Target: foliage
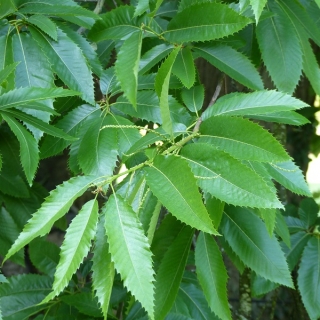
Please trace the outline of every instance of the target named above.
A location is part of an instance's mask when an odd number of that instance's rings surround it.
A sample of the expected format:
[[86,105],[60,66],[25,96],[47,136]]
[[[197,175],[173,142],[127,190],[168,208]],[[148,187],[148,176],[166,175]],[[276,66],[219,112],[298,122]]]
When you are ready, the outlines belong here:
[[[320,46],[320,28],[305,1],[273,0],[255,0],[224,3],[220,1],[132,1],[130,5],[121,5],[101,12],[69,0],[12,0],[0,2],[0,198],[2,205],[0,214],[0,255],[17,263],[24,265],[23,250],[27,245],[32,264],[43,274],[1,278],[0,307],[3,319],[15,319],[38,315],[36,319],[59,319],[68,311],[74,319],[102,318],[107,319],[231,319],[226,287],[228,275],[221,254],[221,244],[231,248],[226,251],[237,266],[245,266],[254,272],[253,290],[258,296],[280,285],[294,287],[290,272],[299,264],[298,289],[310,317],[315,320],[320,316],[319,285],[319,255],[318,208],[309,200],[302,201],[298,216],[282,215],[284,207],[273,181],[302,196],[311,196],[303,175],[281,144],[259,121],[301,125],[309,121],[298,112],[309,105],[291,96],[304,72],[316,93],[320,93],[320,71],[309,39]],[[68,164],[72,177],[46,195],[35,179],[40,160],[60,154],[68,150]],[[205,59],[243,92],[230,92],[218,98],[220,85],[208,106],[204,102],[207,91],[200,79],[196,62]],[[63,219],[72,205],[89,189],[81,209],[66,229],[65,238],[60,248],[43,238]],[[264,84],[259,70],[260,56],[274,84],[272,89]],[[320,13],[315,1],[312,9]],[[255,50],[249,47],[256,42]]]

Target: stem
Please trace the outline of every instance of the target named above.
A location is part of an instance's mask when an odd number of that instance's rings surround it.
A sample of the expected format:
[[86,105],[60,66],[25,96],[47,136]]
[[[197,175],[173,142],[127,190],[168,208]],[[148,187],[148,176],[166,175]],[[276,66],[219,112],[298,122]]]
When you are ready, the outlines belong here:
[[208,106],[209,109],[216,101],[220,93],[223,86],[224,81],[225,77],[224,79],[224,73],[219,80],[218,84],[211,100]]

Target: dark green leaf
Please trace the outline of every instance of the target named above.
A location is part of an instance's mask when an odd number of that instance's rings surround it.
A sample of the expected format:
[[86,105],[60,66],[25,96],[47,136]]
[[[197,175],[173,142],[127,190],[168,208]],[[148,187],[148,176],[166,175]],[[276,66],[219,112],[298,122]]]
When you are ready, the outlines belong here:
[[205,204],[211,219],[212,219],[214,227],[218,230],[222,217],[225,203],[222,201],[210,195],[207,195]]
[[308,227],[313,227],[318,217],[319,209],[319,207],[316,201],[312,198],[304,198],[300,203],[300,207],[298,213],[301,220],[305,222]]
[[260,115],[250,115],[249,118],[269,122],[274,122],[284,124],[296,125],[298,126],[310,123],[310,121],[306,118],[298,113],[297,113],[293,111],[285,111],[281,112],[277,112]]
[[183,101],[189,110],[196,113],[202,108],[204,100],[204,89],[203,85],[198,85],[196,86],[195,86],[190,89],[186,89],[182,90],[181,95]]
[[1,2],[0,5],[0,19],[1,19],[5,16],[10,14],[16,11],[17,10],[16,5],[14,1],[15,0],[7,0],[9,1]]
[[57,31],[57,27],[53,21],[49,18],[45,16],[40,14],[35,14],[37,15],[30,16],[27,21],[31,24],[37,27],[47,34],[48,35],[54,40],[57,41],[58,39]]
[[5,67],[4,69],[0,71],[0,87],[1,85],[14,70],[15,72],[16,67],[18,66],[19,62],[15,63],[14,63]]

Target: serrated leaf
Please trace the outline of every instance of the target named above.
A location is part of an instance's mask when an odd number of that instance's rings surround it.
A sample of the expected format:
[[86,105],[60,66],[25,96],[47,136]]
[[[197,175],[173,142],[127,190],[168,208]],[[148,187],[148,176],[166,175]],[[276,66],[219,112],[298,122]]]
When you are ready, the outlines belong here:
[[113,171],[116,165],[118,153],[118,149],[117,128],[106,128],[102,129],[104,125],[108,125],[113,119],[109,117],[95,119],[83,137],[79,149],[78,157],[79,165],[83,172],[88,175],[105,176],[113,176]]
[[162,64],[157,73],[155,80],[155,89],[158,96],[160,100],[160,108],[161,116],[163,124],[163,129],[172,136],[173,135],[172,118],[171,120],[169,105],[168,100],[168,96],[169,84],[172,67],[180,49],[178,46],[170,54]]
[[184,226],[180,231],[166,252],[161,262],[156,276],[155,295],[155,319],[159,320],[164,319],[167,314],[173,306],[175,298],[178,292],[180,283],[184,272],[189,252],[194,230],[188,226]]
[[197,276],[209,306],[214,313],[222,319],[231,319],[231,315],[228,302],[227,289],[227,281],[228,277],[225,265],[224,264],[220,250],[213,238],[209,235],[201,232],[198,237],[195,252],[195,260]]
[[1,19],[7,15],[8,15],[16,11],[17,10],[15,2],[12,0],[7,0],[9,1],[1,2],[0,5],[0,19]]
[[50,135],[61,138],[67,140],[77,140],[77,138],[72,137],[66,134],[61,130],[38,119],[23,112],[21,112],[17,110],[5,109],[7,110],[0,113],[5,114],[7,114],[25,122],[26,123],[31,125]]
[[269,188],[269,187],[260,176],[237,160],[222,151],[218,150],[207,144],[196,143],[184,146],[181,152],[182,157],[187,160],[193,173],[197,179],[198,185],[205,191],[219,199],[233,205],[254,207],[267,208],[277,208],[282,207],[274,191]]
[[55,23],[49,18],[45,16],[40,14],[36,14],[29,17],[27,21],[31,24],[37,27],[47,34],[48,35],[54,40],[56,41],[58,40],[57,35],[57,27]]
[[57,266],[54,278],[53,291],[41,302],[47,302],[56,296],[67,286],[73,275],[79,267],[82,261],[87,255],[91,246],[91,241],[95,235],[98,219],[98,203],[96,199],[86,202],[77,215],[72,221],[66,232],[64,242],[62,243],[60,255],[60,260]]
[[288,247],[291,247],[290,236],[288,225],[287,225],[285,220],[284,217],[280,211],[277,211],[276,214],[276,222],[275,231],[276,233],[283,241]]
[[39,160],[39,151],[37,142],[33,136],[17,121],[14,118],[3,113],[2,116],[9,126],[17,138],[20,144],[20,159],[22,166],[27,178],[29,185],[32,185],[33,180],[38,166]]
[[315,224],[318,217],[319,209],[319,207],[316,201],[312,198],[305,198],[300,202],[300,206],[298,212],[300,219],[305,222],[308,227],[312,227]]
[[120,92],[120,85],[117,79],[115,72],[114,67],[110,67],[109,69],[103,70],[100,79],[100,86],[101,92],[105,95],[111,94],[112,95],[116,93]]
[[218,229],[221,221],[225,204],[224,202],[210,195],[206,195],[205,198],[205,204],[211,219],[215,228]]
[[204,120],[213,116],[226,115],[230,116],[239,115],[262,115],[268,117],[269,113],[273,114],[274,113],[278,114],[282,111],[296,110],[301,108],[308,107],[308,104],[289,95],[281,92],[271,90],[269,91],[260,91],[249,93],[234,93],[226,95],[218,99],[214,105],[206,110],[201,116]]
[[300,114],[293,111],[282,111],[284,112],[279,112],[269,113],[261,115],[250,115],[249,118],[269,122],[274,122],[282,124],[286,124],[300,126],[311,122],[306,118]]
[[185,87],[189,89],[192,87],[195,81],[195,77],[196,73],[193,58],[191,51],[189,47],[185,47],[180,50],[178,54],[172,67],[172,73],[177,76]]
[[92,269],[92,281],[93,289],[100,305],[105,319],[107,316],[109,303],[113,286],[113,282],[115,274],[114,264],[113,264],[109,250],[109,245],[107,241],[107,237],[105,233],[105,217],[101,216],[98,224],[95,242],[94,243],[93,255],[92,262],[93,262]]
[[244,28],[247,24],[251,22],[248,18],[239,15],[225,4],[215,3],[202,3],[200,4],[195,4],[187,8],[175,15],[173,19],[169,22],[167,30],[162,34],[165,39],[170,42],[174,42],[178,43],[194,41],[206,41],[225,37],[234,33]]
[[47,305],[39,305],[44,296],[50,291],[52,284],[52,278],[47,276],[32,274],[22,274],[24,275],[13,276],[8,278],[8,283],[1,284],[0,289],[0,303],[2,314],[5,319],[26,319],[42,310],[47,308]]
[[206,120],[202,123],[200,128],[201,136],[198,142],[202,142],[210,144],[216,148],[225,151],[237,159],[267,162],[285,161],[291,159],[280,143],[267,131],[257,124],[245,119],[238,117],[227,117],[221,116],[219,117],[212,117]]
[[306,247],[303,252],[299,269],[298,274],[298,286],[301,294],[302,300],[306,308],[311,319],[317,320],[320,316],[320,295],[319,297],[320,283],[319,273],[320,265],[320,239],[316,237],[312,237],[309,241]]
[[[7,34],[0,37],[0,47],[2,48],[0,51],[0,70],[3,70],[6,66],[10,65],[15,62],[13,56],[12,42],[12,38],[11,34],[7,33]],[[0,85],[0,92],[5,91],[11,90],[15,88],[14,78],[14,74],[12,74],[7,78],[6,85],[6,90],[2,90],[2,88]]]
[[16,252],[38,236],[42,236],[48,233],[51,229],[55,221],[56,221],[60,218],[68,211],[75,199],[82,195],[90,186],[92,184],[98,181],[97,177],[87,176],[77,176],[65,182],[50,193],[42,205],[40,209],[35,212],[24,228],[22,232],[5,257],[5,261]]
[[136,107],[137,86],[139,63],[141,50],[142,40],[142,32],[134,32],[130,37],[126,39],[122,45],[118,54],[117,60],[115,64],[115,69],[116,75],[121,85],[121,87],[124,92],[124,94],[132,104],[135,109]]
[[151,253],[147,238],[144,234],[142,226],[131,207],[118,195],[114,194],[109,199],[103,210],[105,217],[105,226],[109,244],[109,248],[115,267],[120,274],[124,284],[128,289],[142,305],[148,313],[148,314],[154,320],[153,299],[153,292],[154,288],[153,283],[154,279],[153,274]]
[[[294,29],[290,21],[282,10],[277,10],[278,6],[272,3],[268,3],[267,7],[277,14],[265,20],[260,21],[257,27],[256,31],[258,42],[260,47],[263,60],[271,77],[277,88],[281,91],[291,94],[294,90],[298,83],[301,75],[302,65],[302,54],[300,44]],[[276,59],[273,57],[279,57]]]
[[186,106],[191,112],[195,112],[196,113],[202,108],[204,100],[204,89],[203,85],[196,85],[198,86],[194,86],[190,89],[183,89],[181,92],[181,97]]
[[[87,121],[96,117],[99,117],[101,112],[100,108],[91,106],[91,105],[84,104],[75,108],[62,118],[56,123],[55,122],[55,127],[63,130],[66,134],[75,135],[77,134],[80,127]],[[58,138],[51,136],[45,136],[42,141],[41,148],[41,159],[57,154],[67,147],[70,143],[62,138]]]
[[80,48],[63,32],[59,28],[57,29],[58,37],[58,41],[53,41],[40,31],[36,30],[30,26],[31,34],[50,62],[53,70],[59,77],[69,88],[80,92],[83,99],[89,103],[94,105],[95,101],[94,96],[94,88],[92,75],[85,58]]
[[262,221],[253,213],[248,209],[236,207],[228,207],[225,211],[220,227],[225,239],[230,245],[235,252],[246,265],[258,274],[271,281],[277,283],[293,288],[293,284],[289,270],[285,260],[285,257],[275,236],[270,237]]
[[58,246],[52,242],[43,240],[41,238],[33,240],[29,245],[28,251],[32,264],[40,271],[50,276],[54,275],[57,265],[59,261],[59,253],[60,251]]
[[0,70],[0,87],[1,85],[7,78],[10,74],[14,72],[19,63],[20,62],[16,62],[16,63],[11,64],[5,67],[4,69]]
[[30,194],[27,186],[25,182],[20,175],[6,172],[3,170],[0,175],[0,191],[7,195],[9,195],[18,198],[28,198]]
[[306,182],[303,174],[301,170],[294,164],[292,160],[284,162],[279,163],[265,164],[265,165],[269,173],[276,181],[284,186],[288,189],[295,193],[311,197],[312,195]]
[[135,9],[134,17],[141,15],[149,9],[149,0],[139,0]]
[[267,231],[271,237],[275,228],[276,222],[276,215],[277,209],[259,209],[259,212],[261,217],[265,223]]
[[153,47],[142,56],[139,62],[139,74],[143,74],[149,70],[164,58],[173,50],[174,46],[169,44],[163,43],[161,44]]
[[153,163],[150,167],[145,169],[147,173],[146,178],[148,184],[151,190],[164,206],[178,219],[194,228],[213,234],[217,234],[217,232],[214,228],[202,200],[196,184],[196,180],[193,175],[186,161],[183,160],[174,156],[168,156],[166,157],[158,155],[155,159]]
[[237,81],[242,84],[249,88],[256,90],[262,90],[264,87],[263,83],[259,74],[252,62],[243,54],[237,51],[230,46],[223,45],[219,44],[218,45],[212,44],[198,44],[193,48],[196,57],[201,57],[207,60],[211,64]]
[[253,272],[251,274],[251,295],[254,297],[260,297],[274,290],[279,287],[279,284],[277,284],[258,275]]
[[259,19],[261,15],[262,11],[265,6],[267,2],[267,0],[250,0],[250,3],[255,16],[256,24],[258,24]]

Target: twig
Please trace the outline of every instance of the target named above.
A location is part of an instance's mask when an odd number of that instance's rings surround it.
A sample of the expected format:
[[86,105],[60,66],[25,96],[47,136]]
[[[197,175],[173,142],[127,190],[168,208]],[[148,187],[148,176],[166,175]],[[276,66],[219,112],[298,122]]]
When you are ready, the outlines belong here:
[[218,84],[211,100],[208,106],[209,109],[216,101],[220,93],[224,82],[224,78],[225,78],[223,74],[222,77],[219,79]]

